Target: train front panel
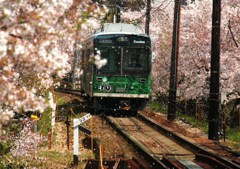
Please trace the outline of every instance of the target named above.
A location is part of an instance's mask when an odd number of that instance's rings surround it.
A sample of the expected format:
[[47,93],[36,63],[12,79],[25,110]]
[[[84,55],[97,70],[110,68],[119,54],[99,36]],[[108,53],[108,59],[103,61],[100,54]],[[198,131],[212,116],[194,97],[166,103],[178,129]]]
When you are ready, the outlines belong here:
[[95,38],[94,45],[95,54],[99,53],[102,59],[107,59],[107,64],[100,68],[95,67],[93,71],[94,72],[93,79],[93,96],[95,99],[96,104],[100,107],[108,107],[116,109],[130,109],[135,110],[142,109],[145,105],[150,96],[150,89],[151,81],[150,83],[151,59],[151,45],[149,37],[142,35],[129,35],[117,34],[111,35],[102,35]]

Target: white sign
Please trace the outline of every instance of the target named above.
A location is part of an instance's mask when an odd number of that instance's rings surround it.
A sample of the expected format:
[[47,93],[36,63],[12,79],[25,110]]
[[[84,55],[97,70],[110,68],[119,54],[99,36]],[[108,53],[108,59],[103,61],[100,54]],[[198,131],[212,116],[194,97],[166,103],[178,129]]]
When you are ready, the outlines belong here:
[[134,44],[135,43],[145,44],[145,41],[139,40],[134,40]]
[[78,159],[78,137],[79,125],[84,122],[91,118],[91,114],[89,113],[84,116],[78,119],[74,118],[73,121],[73,128],[74,126],[73,135],[74,139],[73,144],[73,148],[74,160],[75,158]]
[[[73,145],[73,154],[76,156],[78,156],[78,129],[79,131],[78,127],[76,127],[75,129],[74,127],[73,134],[74,138]],[[75,124],[78,123],[78,119],[73,119],[73,124],[74,126],[78,126]]]
[[82,123],[86,121],[91,118],[91,114],[89,113],[84,116],[78,119],[74,119],[75,121],[75,123],[73,125],[74,128],[78,126]]

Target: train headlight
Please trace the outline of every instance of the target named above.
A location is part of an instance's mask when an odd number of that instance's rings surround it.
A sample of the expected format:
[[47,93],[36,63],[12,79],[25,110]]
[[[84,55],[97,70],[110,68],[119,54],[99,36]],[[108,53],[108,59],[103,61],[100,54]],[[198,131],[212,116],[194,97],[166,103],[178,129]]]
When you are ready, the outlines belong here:
[[104,82],[106,82],[108,80],[107,77],[103,77],[102,80]]

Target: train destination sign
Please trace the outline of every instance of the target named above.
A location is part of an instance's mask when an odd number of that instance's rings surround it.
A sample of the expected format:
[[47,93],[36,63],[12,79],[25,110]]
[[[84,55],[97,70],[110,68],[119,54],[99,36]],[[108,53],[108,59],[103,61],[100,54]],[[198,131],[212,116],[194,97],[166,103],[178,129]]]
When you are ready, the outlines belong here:
[[91,114],[89,113],[84,116],[78,119],[76,119],[76,120],[73,127],[74,127],[74,128],[78,126],[82,123],[86,121],[91,118]]
[[137,45],[145,45],[150,43],[150,40],[146,37],[140,37],[136,35],[120,35],[122,34],[117,35],[113,35],[109,34],[111,35],[101,35],[95,38],[94,43],[98,44],[99,45],[120,45],[122,44],[127,45],[125,44],[132,45],[130,44]]
[[112,43],[112,39],[101,39],[100,38],[99,43]]
[[135,40],[133,41],[134,43],[145,44],[145,41],[141,40]]

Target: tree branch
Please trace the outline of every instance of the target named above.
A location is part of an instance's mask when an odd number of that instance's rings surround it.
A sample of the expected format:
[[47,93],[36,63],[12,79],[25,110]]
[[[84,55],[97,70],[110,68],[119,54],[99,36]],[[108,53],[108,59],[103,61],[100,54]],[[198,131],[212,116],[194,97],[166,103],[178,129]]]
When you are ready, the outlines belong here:
[[236,41],[232,31],[231,26],[230,19],[228,22],[228,28],[231,34],[233,40],[236,46],[237,47],[238,47],[238,43]]

